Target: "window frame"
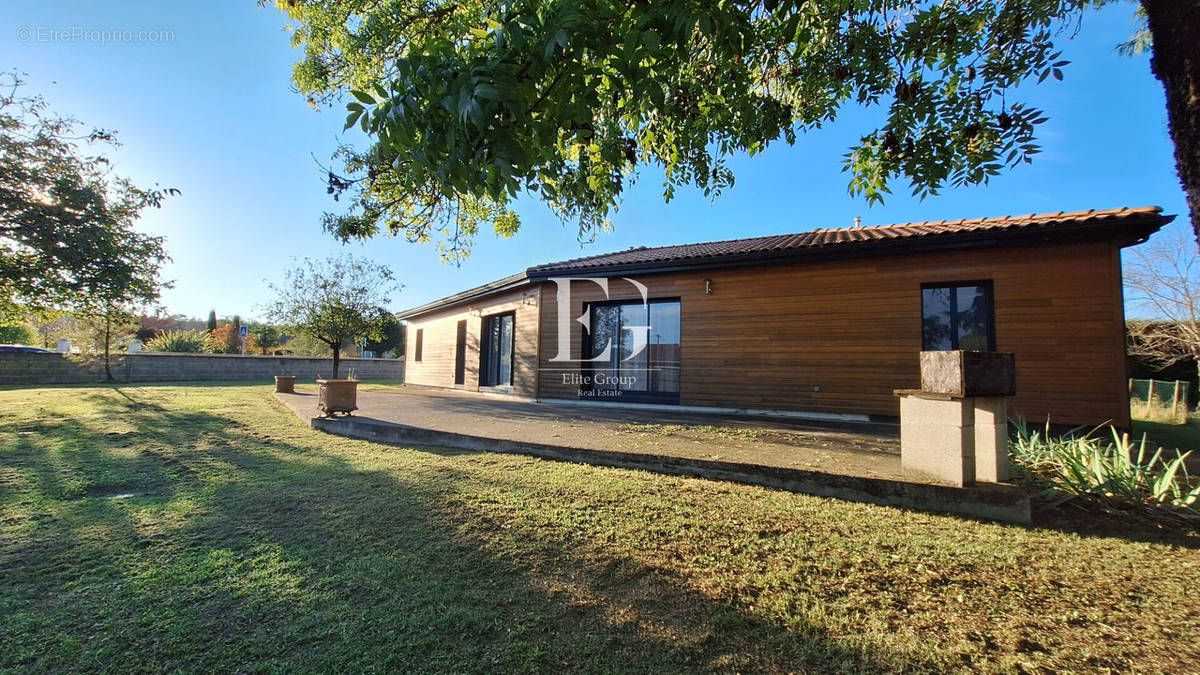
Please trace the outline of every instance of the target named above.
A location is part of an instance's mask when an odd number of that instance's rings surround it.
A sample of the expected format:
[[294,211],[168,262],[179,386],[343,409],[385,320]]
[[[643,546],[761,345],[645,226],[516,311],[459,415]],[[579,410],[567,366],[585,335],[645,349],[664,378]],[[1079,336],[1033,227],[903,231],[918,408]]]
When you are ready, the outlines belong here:
[[[581,357],[586,360],[581,365],[581,374],[588,375],[589,383],[583,389],[591,392],[610,391],[596,386],[594,382],[595,368],[598,364],[589,360],[594,356],[590,332],[581,326],[579,330],[582,350]],[[633,402],[678,404],[681,391],[667,392],[659,392],[628,390],[622,390],[622,400]],[[594,317],[592,313],[595,307],[617,306],[633,304],[642,304],[642,299],[638,297],[584,302],[582,310],[588,314],[590,325]],[[682,355],[683,335],[683,304],[680,296],[646,298],[644,303],[648,310],[650,305],[673,303],[679,306],[680,351]],[[611,346],[619,358],[624,331],[618,326],[617,339]]]
[[[509,310],[481,316],[480,327],[479,354],[479,388],[484,389],[510,390],[515,386],[516,346],[517,323],[515,310]],[[505,316],[512,316],[510,355],[507,384],[484,384],[485,368],[488,364],[490,356],[487,349],[489,337],[488,325],[489,321],[498,320]]]
[[[958,289],[966,287],[985,287],[987,291],[988,313],[989,320],[987,324],[987,351],[993,352],[997,351],[996,342],[996,310],[994,281],[990,279],[973,280],[946,282],[929,282],[920,284],[920,295],[921,309],[919,317],[922,351],[952,351],[959,350]],[[925,342],[924,320],[925,314],[924,292],[931,289],[948,289],[952,291],[950,295],[951,309],[951,348],[947,350],[929,350]]]
[[418,328],[415,335],[414,362],[418,363],[422,362],[423,352],[423,336],[424,328]]

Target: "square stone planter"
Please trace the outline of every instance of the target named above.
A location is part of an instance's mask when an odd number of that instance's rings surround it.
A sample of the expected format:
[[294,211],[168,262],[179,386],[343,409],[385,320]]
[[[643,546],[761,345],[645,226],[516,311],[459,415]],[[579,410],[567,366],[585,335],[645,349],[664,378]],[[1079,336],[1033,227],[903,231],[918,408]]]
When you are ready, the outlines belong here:
[[978,397],[1011,396],[1015,394],[1015,360],[1013,354],[1005,353],[961,351],[921,351],[920,356],[921,392],[961,397]]
[[318,408],[328,416],[338,413],[349,414],[356,410],[357,388],[358,381],[351,379],[318,379],[319,391]]
[[275,386],[275,392],[280,393],[294,393],[295,376],[274,376]]

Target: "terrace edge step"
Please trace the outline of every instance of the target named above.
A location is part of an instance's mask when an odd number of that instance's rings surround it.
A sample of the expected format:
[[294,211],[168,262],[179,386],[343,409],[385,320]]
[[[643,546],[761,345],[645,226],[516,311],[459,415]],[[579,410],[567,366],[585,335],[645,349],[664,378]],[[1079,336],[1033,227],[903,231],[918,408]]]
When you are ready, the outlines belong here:
[[879,505],[951,514],[1018,524],[1031,524],[1030,496],[1017,486],[1004,484],[980,484],[964,487],[841,475],[815,471],[709,460],[588,449],[495,438],[435,430],[359,417],[331,418],[313,417],[308,422],[310,427],[330,434],[392,445],[438,446],[475,451],[526,455],[552,460],[607,467],[640,470],[663,474],[695,477],[754,485],[791,492]]

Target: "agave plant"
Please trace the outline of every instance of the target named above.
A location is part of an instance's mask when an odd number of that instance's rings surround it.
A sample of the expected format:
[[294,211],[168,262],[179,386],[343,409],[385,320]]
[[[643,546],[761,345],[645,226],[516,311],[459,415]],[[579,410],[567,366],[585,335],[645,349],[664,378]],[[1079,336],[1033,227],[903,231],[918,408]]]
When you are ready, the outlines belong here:
[[1043,430],[1030,430],[1022,419],[1013,421],[1017,436],[1009,444],[1010,453],[1019,469],[1034,481],[1047,485],[1051,492],[1061,495],[1060,502],[1079,497],[1096,497],[1123,503],[1196,509],[1200,500],[1200,484],[1187,474],[1186,461],[1191,453],[1174,451],[1174,457],[1165,457],[1161,447],[1152,453],[1145,435],[1137,442],[1111,428],[1111,441],[1099,437],[1100,426],[1083,434],[1080,427],[1062,435],[1051,434],[1048,420]]

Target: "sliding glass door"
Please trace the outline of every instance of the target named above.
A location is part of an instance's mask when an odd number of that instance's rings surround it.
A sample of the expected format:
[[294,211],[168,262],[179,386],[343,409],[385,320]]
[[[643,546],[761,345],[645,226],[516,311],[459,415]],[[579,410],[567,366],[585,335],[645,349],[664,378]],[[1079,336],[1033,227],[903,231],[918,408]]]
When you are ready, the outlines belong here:
[[678,403],[680,366],[680,303],[676,299],[644,303],[598,303],[589,306],[591,331],[583,337],[590,368],[588,383],[592,394],[627,400]]
[[480,386],[491,387],[512,386],[513,361],[514,313],[483,317],[481,348]]

